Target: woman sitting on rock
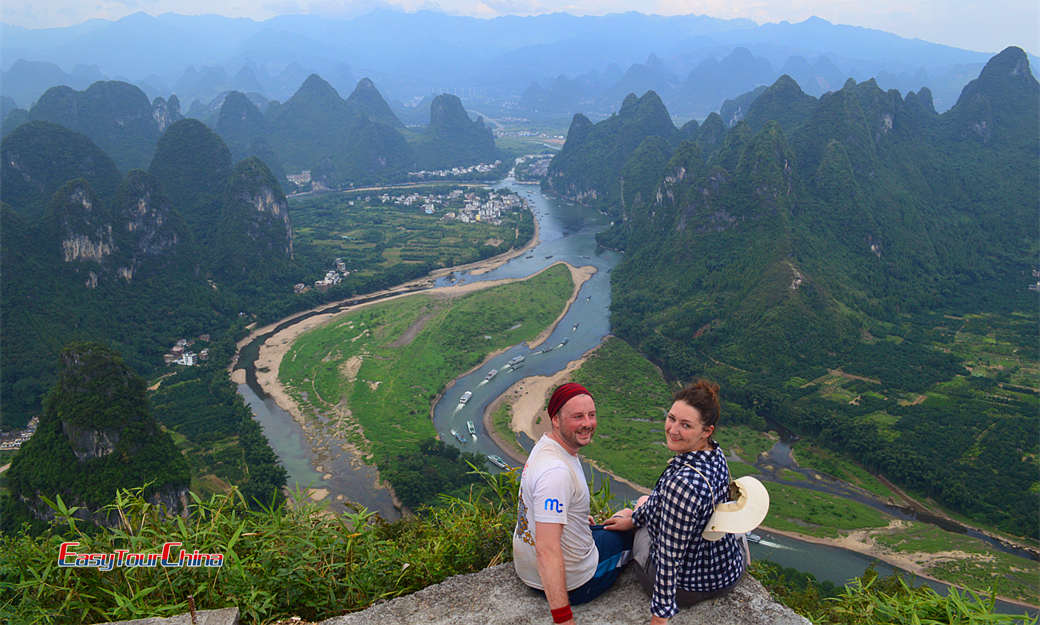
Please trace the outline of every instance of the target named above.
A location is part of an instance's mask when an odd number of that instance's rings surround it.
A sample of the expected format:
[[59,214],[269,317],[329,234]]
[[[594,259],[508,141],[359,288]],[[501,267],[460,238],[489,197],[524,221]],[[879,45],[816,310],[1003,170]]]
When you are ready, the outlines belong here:
[[605,523],[608,529],[627,530],[633,527],[642,528],[636,534],[633,556],[637,574],[651,598],[651,625],[663,625],[678,612],[678,606],[686,606],[724,594],[734,587],[745,570],[745,551],[741,540],[736,534],[725,534],[717,541],[706,540],[702,535],[717,505],[729,501],[730,474],[723,450],[711,438],[719,418],[718,384],[701,380],[677,392],[665,422],[666,444],[675,453],[649,496],[640,498],[634,511],[626,508]]

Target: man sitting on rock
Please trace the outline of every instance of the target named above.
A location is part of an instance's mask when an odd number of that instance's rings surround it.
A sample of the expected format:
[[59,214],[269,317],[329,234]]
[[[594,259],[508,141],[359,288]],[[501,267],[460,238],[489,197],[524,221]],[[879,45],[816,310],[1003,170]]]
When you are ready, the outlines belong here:
[[571,607],[591,600],[610,588],[630,556],[633,533],[609,531],[594,523],[590,513],[590,494],[577,454],[579,449],[590,443],[597,424],[595,404],[588,390],[576,383],[568,383],[556,388],[547,404],[552,431],[542,436],[531,452],[522,472],[518,500],[518,518],[513,538],[514,566],[521,580],[530,587],[543,591],[547,598],[554,623],[574,623]]

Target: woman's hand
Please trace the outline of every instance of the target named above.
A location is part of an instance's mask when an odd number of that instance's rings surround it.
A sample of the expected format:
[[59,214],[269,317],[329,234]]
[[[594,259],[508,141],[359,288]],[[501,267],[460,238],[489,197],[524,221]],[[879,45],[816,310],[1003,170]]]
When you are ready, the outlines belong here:
[[611,517],[605,520],[603,524],[606,529],[614,531],[627,531],[634,528],[634,524],[632,520],[632,515],[633,511],[628,508],[621,510]]
[[670,620],[667,618],[659,617],[655,615],[652,615],[650,625],[667,625]]

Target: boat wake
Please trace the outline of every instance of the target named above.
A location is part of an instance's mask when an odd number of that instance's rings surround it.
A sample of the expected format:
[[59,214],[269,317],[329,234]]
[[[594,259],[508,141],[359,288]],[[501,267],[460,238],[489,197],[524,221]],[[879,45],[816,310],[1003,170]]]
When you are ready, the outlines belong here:
[[774,549],[787,550],[795,550],[795,548],[777,543],[767,540],[761,540],[756,544],[766,547]]

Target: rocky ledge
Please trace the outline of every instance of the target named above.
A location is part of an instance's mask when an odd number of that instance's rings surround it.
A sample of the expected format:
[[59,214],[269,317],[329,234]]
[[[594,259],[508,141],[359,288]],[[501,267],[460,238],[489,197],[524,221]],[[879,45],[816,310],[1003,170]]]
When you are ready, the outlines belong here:
[[[375,605],[365,610],[322,621],[319,625],[355,625],[377,623],[381,625],[521,625],[550,623],[551,619],[545,598],[521,584],[510,562],[471,574],[457,576],[409,595]],[[735,589],[724,597],[706,601],[691,608],[684,608],[670,621],[670,625],[811,625],[809,621],[773,600],[767,590],[754,578],[746,575]],[[649,623],[650,618],[648,598],[629,567],[610,591],[593,602],[573,608],[578,625],[604,625]]]

